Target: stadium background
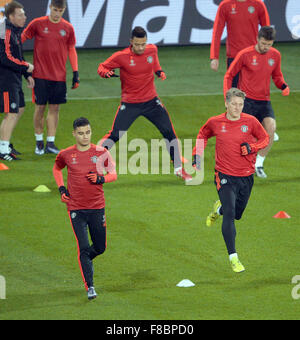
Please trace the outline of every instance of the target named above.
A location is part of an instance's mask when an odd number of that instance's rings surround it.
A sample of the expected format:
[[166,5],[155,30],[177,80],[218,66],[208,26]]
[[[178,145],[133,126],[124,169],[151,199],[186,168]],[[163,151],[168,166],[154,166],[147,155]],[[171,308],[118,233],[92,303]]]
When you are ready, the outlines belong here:
[[[239,253],[246,270],[243,276],[234,276],[229,265],[219,223],[212,229],[205,228],[205,218],[217,197],[213,183],[214,163],[214,140],[210,141],[205,152],[205,180],[201,186],[187,187],[173,175],[119,175],[118,181],[105,186],[108,241],[107,251],[95,263],[95,283],[99,298],[89,305],[84,292],[77,261],[77,247],[64,206],[60,201],[52,173],[54,155],[39,157],[34,154],[34,137],[32,123],[33,106],[30,91],[23,86],[27,99],[25,113],[17,127],[12,141],[22,153],[22,161],[8,164],[10,171],[0,171],[0,275],[6,279],[6,300],[0,300],[0,319],[82,319],[131,320],[266,319],[299,319],[300,301],[292,298],[292,278],[299,274],[299,227],[300,223],[299,200],[300,185],[299,168],[300,148],[299,139],[300,75],[299,23],[300,5],[298,0],[281,1],[270,0],[265,2],[278,32],[278,41],[274,45],[282,53],[282,68],[284,76],[291,89],[291,95],[285,99],[273,84],[271,99],[275,111],[280,139],[274,146],[265,164],[269,176],[266,181],[256,178],[252,196],[243,219],[237,223]],[[128,34],[135,20],[141,20],[151,32],[149,39],[161,46],[159,53],[160,62],[167,75],[167,81],[155,80],[159,95],[169,111],[179,138],[195,138],[199,129],[210,116],[224,112],[222,85],[225,68],[225,47],[221,48],[219,73],[211,71],[209,65],[209,43],[213,20],[219,1],[191,0],[181,1],[93,0],[69,1],[65,19],[70,19],[76,29],[81,83],[77,91],[70,90],[72,73],[68,62],[68,103],[62,106],[56,144],[63,149],[75,143],[71,133],[73,120],[80,115],[86,115],[92,123],[94,144],[110,129],[120,98],[120,79],[102,80],[97,74],[97,65],[120,47],[128,45]],[[128,142],[135,138],[143,138],[150,146],[152,138],[161,139],[159,132],[146,120],[138,119],[128,132]],[[47,13],[48,1],[20,1],[24,3],[28,20]],[[176,284],[187,277],[197,285],[191,289],[177,288]],[[272,218],[280,210],[286,211],[292,218],[280,220]],[[48,193],[36,193],[32,190],[41,184],[45,185],[52,191]],[[26,60],[32,61],[31,45],[27,44]],[[128,152],[129,158],[136,152]]]
[[[159,45],[197,45],[210,43],[213,23],[220,0],[150,0],[146,1],[134,0],[68,0],[68,8],[64,17],[71,22],[75,29],[77,40],[77,47],[84,48],[117,47],[128,46],[128,37],[133,26],[139,25],[146,27],[149,34],[149,42]],[[298,0],[264,0],[270,15],[272,25],[278,28],[277,41],[299,41],[300,35],[300,4]],[[22,0],[29,21],[36,17],[46,15],[49,7],[50,0]],[[24,48],[28,49],[32,48],[32,43],[26,43]]]

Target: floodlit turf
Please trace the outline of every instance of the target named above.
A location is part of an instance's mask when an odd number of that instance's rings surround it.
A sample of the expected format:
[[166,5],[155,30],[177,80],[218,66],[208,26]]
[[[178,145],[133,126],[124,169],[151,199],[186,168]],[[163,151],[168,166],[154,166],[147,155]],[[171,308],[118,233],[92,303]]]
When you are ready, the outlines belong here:
[[[256,179],[249,205],[241,221],[237,221],[237,248],[246,272],[234,275],[230,267],[221,233],[221,219],[210,229],[205,226],[205,219],[217,197],[213,182],[214,140],[210,140],[205,155],[205,182],[199,186],[187,186],[173,175],[120,175],[117,182],[105,185],[107,207],[108,241],[107,251],[95,261],[95,287],[100,297],[88,303],[83,286],[77,260],[77,250],[75,240],[64,205],[60,201],[56,185],[52,176],[53,156],[47,155],[40,157],[34,155],[34,140],[32,126],[33,105],[28,102],[26,111],[14,134],[13,143],[23,153],[21,162],[7,163],[11,170],[0,172],[1,213],[0,224],[0,274],[6,278],[6,300],[0,300],[0,319],[86,319],[125,320],[148,319],[187,320],[210,319],[299,319],[300,301],[292,299],[292,277],[300,275],[299,260],[300,223],[299,202],[300,178],[299,111],[300,103],[299,92],[292,92],[289,98],[282,97],[279,91],[272,94],[272,102],[277,118],[279,142],[275,143],[265,164],[268,180]],[[156,81],[159,93],[172,118],[177,133],[180,139],[195,138],[199,129],[210,116],[223,112],[223,95],[212,95],[222,91],[222,68],[218,74],[209,70],[208,47],[188,48],[163,48],[159,50],[162,67],[166,70],[168,79],[164,82]],[[79,51],[81,84],[78,90],[69,92],[69,96],[77,98],[62,107],[56,145],[62,148],[72,145],[71,125],[74,119],[82,115],[90,119],[93,129],[93,143],[97,142],[110,128],[119,102],[117,98],[90,100],[79,100],[83,97],[114,97],[120,94],[118,79],[104,80],[97,77],[97,63],[112,54],[111,50]],[[284,75],[292,90],[299,90],[299,52],[295,44],[276,44],[282,53]],[[139,118],[128,132],[128,140],[143,138],[150,144],[151,138],[161,138],[159,132],[145,119]],[[175,285],[183,279],[189,279],[196,284],[191,288],[179,288]],[[52,193],[34,193],[33,189],[41,184],[48,185]],[[280,220],[272,218],[280,210],[286,211],[292,218]],[[194,93],[211,93],[211,95],[189,96]]]

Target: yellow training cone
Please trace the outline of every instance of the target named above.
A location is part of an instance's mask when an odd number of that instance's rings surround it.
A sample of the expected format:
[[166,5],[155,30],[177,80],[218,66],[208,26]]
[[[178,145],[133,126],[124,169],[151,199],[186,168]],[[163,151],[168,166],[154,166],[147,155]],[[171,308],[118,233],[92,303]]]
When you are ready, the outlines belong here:
[[38,187],[33,190],[34,192],[43,193],[51,192],[51,191],[47,186],[43,185],[39,185]]

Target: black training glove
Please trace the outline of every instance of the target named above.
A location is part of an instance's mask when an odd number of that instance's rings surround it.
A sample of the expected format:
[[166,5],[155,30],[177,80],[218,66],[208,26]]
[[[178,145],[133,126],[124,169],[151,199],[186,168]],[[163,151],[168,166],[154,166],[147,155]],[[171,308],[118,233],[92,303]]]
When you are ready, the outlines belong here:
[[73,89],[75,89],[79,87],[80,80],[78,71],[74,71],[73,73],[72,88]]
[[105,74],[105,78],[119,77],[117,74],[116,75],[114,70],[112,70],[110,71]]
[[193,160],[192,165],[195,169],[196,167],[196,170],[201,170],[201,158],[200,156],[196,154],[196,155],[193,156]]
[[91,183],[94,184],[100,185],[101,184],[105,183],[105,178],[102,176],[101,176],[94,172],[89,172],[86,176]]
[[68,191],[65,186],[61,186],[60,185],[59,190],[61,196],[61,200],[64,204],[65,203],[69,202],[70,198],[70,195]]
[[245,156],[251,153],[252,149],[251,151],[251,146],[247,143],[242,143],[241,146],[241,153],[244,157]]
[[166,79],[166,75],[164,71],[163,70],[159,70],[154,73],[162,80],[165,80]]

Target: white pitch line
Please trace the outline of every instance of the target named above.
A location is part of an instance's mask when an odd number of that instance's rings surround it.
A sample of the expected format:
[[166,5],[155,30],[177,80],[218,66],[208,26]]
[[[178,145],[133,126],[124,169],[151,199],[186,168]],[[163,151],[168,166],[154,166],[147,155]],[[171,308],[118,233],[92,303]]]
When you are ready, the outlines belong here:
[[[159,95],[159,97],[174,97],[193,96],[209,96],[222,95],[224,94],[220,92],[216,92],[214,93],[191,93],[173,94]],[[68,97],[67,100],[70,101],[89,100],[98,100],[117,99],[121,99],[121,96],[104,96],[102,97]],[[26,98],[25,100],[26,102],[30,102],[33,100],[30,98]],[[292,90],[291,93],[296,92],[294,93],[299,93],[300,91],[300,90]],[[276,91],[271,91],[271,94],[278,93],[280,92],[278,91],[274,90]]]

